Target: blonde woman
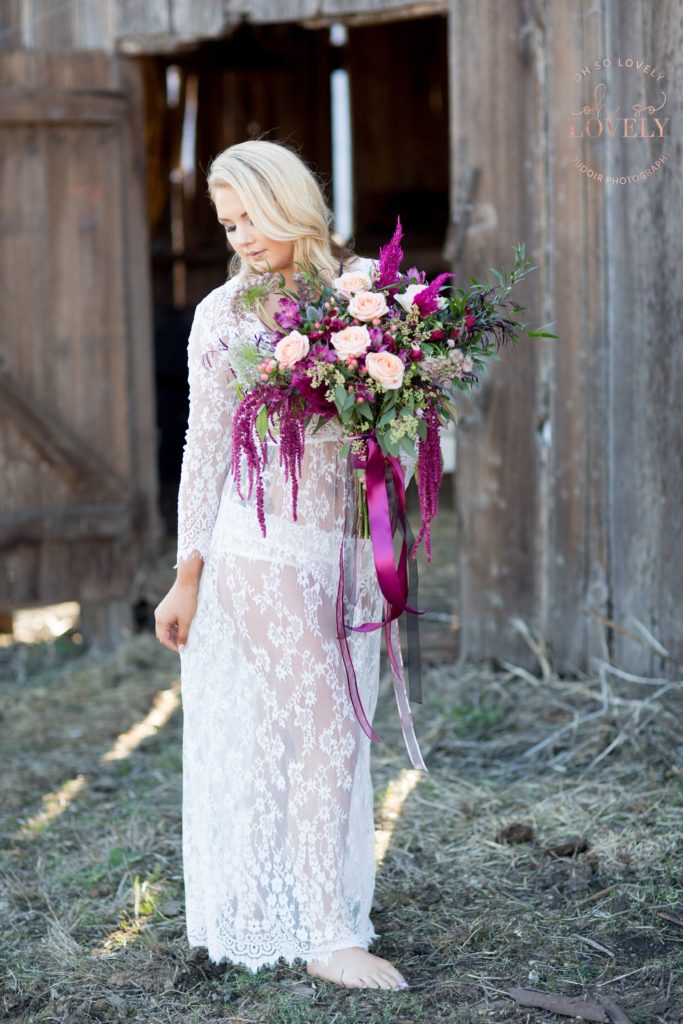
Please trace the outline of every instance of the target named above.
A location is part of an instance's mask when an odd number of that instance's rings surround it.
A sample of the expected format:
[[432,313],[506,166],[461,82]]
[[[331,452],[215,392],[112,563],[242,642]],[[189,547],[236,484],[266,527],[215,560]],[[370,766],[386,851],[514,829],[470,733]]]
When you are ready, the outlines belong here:
[[[328,284],[343,272],[371,272],[372,261],[339,252],[330,239],[331,215],[314,174],[292,150],[260,139],[231,146],[213,160],[208,177],[210,198],[233,252],[230,278],[197,305],[188,345],[190,407],[178,500],[177,580],[156,610],[156,636],[167,648],[180,653],[183,715],[183,853],[188,944],[206,946],[214,963],[225,959],[255,971],[280,959],[305,961],[309,974],[350,988],[408,988],[402,974],[388,961],[368,952],[376,933],[369,917],[375,880],[370,746],[353,713],[337,639],[335,612],[344,493],[338,425],[331,423],[307,437],[296,523],[292,519],[289,490],[273,457],[265,477],[266,538],[262,537],[252,500],[240,500],[230,473],[231,420],[237,397],[231,384],[239,344],[250,338],[268,349],[269,327],[243,300],[246,290],[272,272],[282,273],[289,288],[300,286],[297,265],[317,266]],[[379,632],[352,635],[351,643],[362,702],[370,721],[376,705],[379,670]],[[381,619],[382,600],[376,584],[368,542],[360,541],[356,557],[362,621]],[[272,292],[264,302],[266,315],[277,311],[278,296]]]

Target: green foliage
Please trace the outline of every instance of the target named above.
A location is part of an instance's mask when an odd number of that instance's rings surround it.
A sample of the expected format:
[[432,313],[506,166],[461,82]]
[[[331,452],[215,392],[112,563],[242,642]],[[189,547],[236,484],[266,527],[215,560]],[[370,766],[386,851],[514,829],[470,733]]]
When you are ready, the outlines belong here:
[[265,404],[260,407],[260,408],[257,414],[255,425],[257,433],[261,441],[264,441],[268,430],[268,410]]

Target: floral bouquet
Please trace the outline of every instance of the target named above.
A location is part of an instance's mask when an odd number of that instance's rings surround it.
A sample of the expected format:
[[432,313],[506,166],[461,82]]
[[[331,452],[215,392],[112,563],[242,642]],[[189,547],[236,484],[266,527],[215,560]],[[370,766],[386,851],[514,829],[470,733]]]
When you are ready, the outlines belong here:
[[[402,273],[401,225],[399,218],[392,240],[382,249],[370,272],[346,272],[326,286],[315,268],[295,274],[298,292],[285,289],[282,275],[266,275],[263,283],[247,290],[242,301],[258,309],[273,331],[272,349],[266,354],[253,343],[232,350],[240,401],[233,420],[232,471],[241,498],[245,464],[249,496],[256,487],[256,513],[265,536],[263,481],[270,439],[277,439],[280,464],[291,489],[293,519],[297,518],[297,494],[307,427],[336,419],[343,426],[342,451],[349,468],[352,534],[371,539],[379,584],[385,600],[384,622],[347,627],[343,599],[343,558],[341,565],[338,625],[352,700],[359,720],[367,734],[378,740],[362,711],[346,641],[346,628],[366,629],[384,627],[394,675],[403,684],[400,657],[393,657],[391,624],[404,612],[420,614],[408,604],[407,538],[413,541],[406,519],[405,479],[401,458],[416,464],[420,524],[409,554],[414,559],[421,541],[431,561],[430,524],[437,514],[442,468],[440,426],[457,419],[456,392],[474,387],[488,360],[499,359],[498,349],[506,343],[515,342],[526,327],[510,317],[525,308],[508,298],[513,285],[531,270],[523,242],[514,246],[515,268],[505,275],[493,270],[499,286],[475,281],[466,289],[445,285],[452,273],[441,273],[428,283],[424,272],[414,267]],[[260,302],[278,280],[279,311],[268,318]],[[402,722],[412,723],[404,686],[398,698]],[[413,737],[406,741],[413,763],[425,768]],[[399,526],[403,535],[399,559],[395,565],[393,537]],[[531,337],[557,337],[539,330],[528,332]]]

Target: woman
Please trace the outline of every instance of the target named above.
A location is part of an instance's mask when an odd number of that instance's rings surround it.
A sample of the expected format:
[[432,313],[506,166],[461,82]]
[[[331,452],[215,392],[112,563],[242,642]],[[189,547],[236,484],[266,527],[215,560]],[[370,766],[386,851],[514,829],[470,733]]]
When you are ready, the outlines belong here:
[[[266,538],[262,537],[252,500],[240,500],[230,473],[231,420],[237,398],[231,384],[239,343],[250,338],[268,349],[269,327],[241,300],[246,290],[269,272],[281,272],[289,289],[299,286],[298,265],[317,266],[327,284],[342,272],[370,272],[373,262],[361,258],[339,259],[330,240],[331,215],[315,176],[294,152],[281,145],[259,139],[231,146],[212,161],[208,178],[210,196],[233,251],[230,278],[198,304],[188,344],[190,408],[178,500],[177,580],[156,610],[156,636],[167,648],[180,652],[183,714],[183,851],[188,941],[205,947],[214,963],[226,959],[252,969],[301,958],[310,974],[348,987],[407,988],[406,980],[391,963],[367,951],[376,935],[369,916],[374,886],[373,798],[369,766],[370,744],[354,716],[336,636],[335,612],[344,494],[338,423],[307,436],[296,523],[292,520],[290,491],[272,454],[265,477]],[[361,698],[370,721],[376,704],[379,672],[379,632],[352,635],[351,643]],[[358,614],[364,620],[380,618],[382,606],[367,541],[357,548]],[[277,311],[278,296],[272,291],[263,303],[267,315]]]

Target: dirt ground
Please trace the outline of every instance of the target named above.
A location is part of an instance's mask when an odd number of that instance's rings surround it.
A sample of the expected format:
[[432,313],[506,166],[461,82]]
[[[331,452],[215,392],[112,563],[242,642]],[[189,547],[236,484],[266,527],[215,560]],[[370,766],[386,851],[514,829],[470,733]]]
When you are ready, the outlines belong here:
[[[401,738],[389,677],[385,673],[376,724],[385,743],[373,750],[378,866],[373,922],[380,935],[372,950],[395,961],[412,985],[406,993],[345,990],[309,980],[304,968],[279,967],[252,974],[242,968],[209,963],[203,949],[188,949],[184,928],[181,841],[182,714],[177,657],[159,646],[148,627],[133,635],[112,654],[86,648],[74,626],[64,630],[54,609],[46,626],[36,611],[0,649],[0,727],[2,731],[1,976],[0,1019],[25,1024],[131,1021],[182,1024],[219,1020],[271,1024],[411,1024],[419,1022],[557,1024],[577,1017],[525,1005],[521,991],[585,1000],[601,1015],[591,1019],[682,1024],[683,1009],[683,681],[634,679],[603,662],[592,678],[558,679],[539,642],[527,637],[539,656],[536,673],[510,666],[455,664],[457,621],[452,601],[452,516],[443,515],[435,563],[421,574],[422,604],[434,610],[424,623],[425,699],[415,710],[416,729],[430,773],[412,772]],[[167,544],[157,565],[146,569],[147,591],[159,597],[172,578],[173,549]]]

